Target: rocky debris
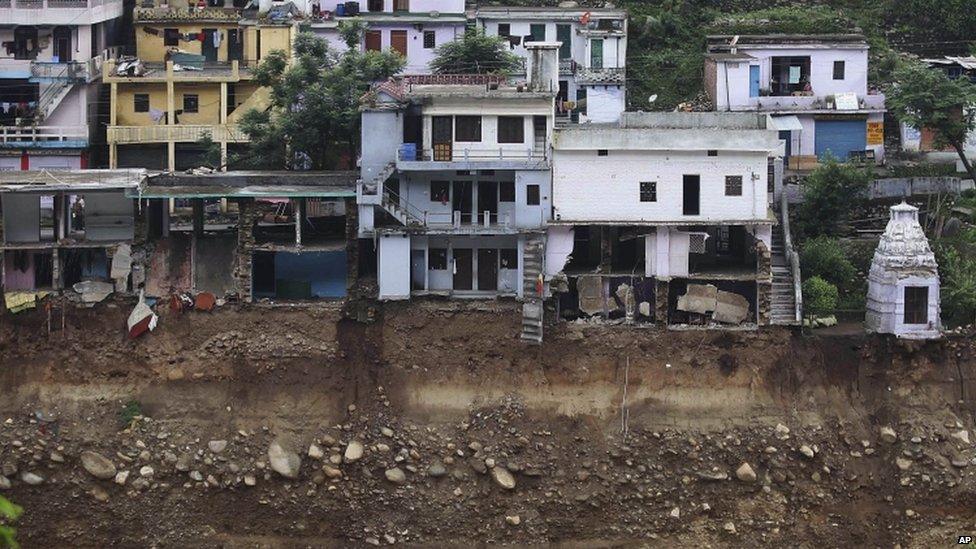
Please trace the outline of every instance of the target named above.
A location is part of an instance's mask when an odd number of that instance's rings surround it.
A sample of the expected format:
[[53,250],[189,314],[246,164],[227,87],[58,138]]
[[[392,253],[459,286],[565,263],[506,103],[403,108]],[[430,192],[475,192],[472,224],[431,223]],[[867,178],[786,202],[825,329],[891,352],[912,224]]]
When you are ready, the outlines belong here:
[[32,472],[23,471],[21,475],[21,480],[25,483],[33,486],[42,484],[44,482],[44,478],[37,474]]
[[520,515],[508,515],[504,518],[507,524],[513,526],[518,526],[522,523]]
[[815,450],[808,445],[805,444],[800,446],[798,450],[801,455],[808,459],[813,459],[815,456]]
[[276,439],[270,445],[267,452],[269,463],[273,471],[286,478],[291,479],[297,479],[301,465],[301,459],[298,454],[286,448],[287,442],[280,439]]
[[319,460],[323,459],[325,454],[321,447],[314,443],[309,446],[307,453],[308,457],[312,459]]
[[12,484],[10,480],[5,476],[0,475],[0,490],[7,490],[11,488]]
[[967,445],[971,445],[969,431],[967,430],[959,430],[952,432],[949,436],[953,439],[963,444]]
[[491,469],[491,476],[497,485],[507,490],[513,490],[516,486],[516,479],[508,470],[502,467],[495,467]]
[[777,439],[784,440],[788,439],[791,431],[787,426],[781,423],[778,423],[775,428],[775,432]]
[[91,451],[86,451],[81,453],[80,460],[83,467],[87,472],[96,478],[103,480],[107,480],[115,478],[117,471],[116,467],[111,460],[98,453]]
[[404,471],[397,467],[385,470],[385,475],[386,479],[392,483],[397,484],[404,484],[407,480]]
[[910,469],[912,465],[912,460],[898,456],[895,460],[896,467],[901,471],[906,471]]
[[363,443],[357,440],[351,440],[348,444],[343,455],[343,460],[347,463],[353,463],[359,460],[363,457],[365,450]]
[[743,462],[736,471],[736,476],[740,481],[747,482],[754,482],[757,480],[757,476],[755,472],[748,462]]
[[228,443],[226,440],[212,440],[208,442],[208,447],[211,452],[215,454],[219,454],[223,452],[226,448]]
[[879,431],[879,437],[881,441],[887,444],[894,444],[897,440],[897,435],[895,431],[892,427],[888,426],[882,426]]

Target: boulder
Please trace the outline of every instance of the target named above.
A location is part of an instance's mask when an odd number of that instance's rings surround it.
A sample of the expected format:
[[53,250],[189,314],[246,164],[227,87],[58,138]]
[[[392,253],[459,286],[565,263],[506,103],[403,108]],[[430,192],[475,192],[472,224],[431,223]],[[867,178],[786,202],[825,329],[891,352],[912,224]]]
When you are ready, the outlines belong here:
[[502,467],[496,467],[491,470],[492,477],[496,484],[507,490],[511,490],[515,488],[516,484],[516,479],[509,471]]
[[268,452],[270,466],[273,470],[285,478],[294,479],[298,477],[301,464],[301,459],[298,454],[286,448],[286,444],[278,438],[269,445]]
[[103,480],[107,480],[115,478],[117,471],[116,467],[111,460],[100,454],[92,451],[86,451],[81,453],[80,458],[82,466],[88,473],[97,478]]
[[216,454],[223,452],[226,448],[228,444],[226,440],[211,440],[208,444],[210,451]]
[[353,440],[348,443],[343,456],[345,462],[350,463],[357,461],[363,457],[365,448],[361,442],[357,440]]
[[43,483],[44,481],[43,477],[31,472],[25,471],[21,475],[21,480],[25,483],[29,485],[35,486]]
[[324,458],[324,452],[321,447],[314,443],[310,445],[307,453],[310,458],[318,460]]
[[392,483],[397,484],[402,484],[406,482],[406,476],[404,472],[400,468],[396,467],[395,468],[389,469],[385,471],[385,475],[386,479]]

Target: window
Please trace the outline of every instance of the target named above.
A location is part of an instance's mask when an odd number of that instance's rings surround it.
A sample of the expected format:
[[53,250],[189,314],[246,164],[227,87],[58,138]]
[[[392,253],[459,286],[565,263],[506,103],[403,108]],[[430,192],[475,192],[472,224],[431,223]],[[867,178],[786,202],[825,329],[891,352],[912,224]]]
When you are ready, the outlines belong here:
[[498,23],[498,36],[503,37],[509,37],[511,32],[510,29],[510,24],[506,23]]
[[539,185],[527,185],[526,204],[532,206],[540,204],[540,189]]
[[409,0],[394,0],[393,5],[393,12],[409,12]]
[[524,130],[525,126],[523,117],[503,116],[498,116],[498,143],[524,143]]
[[928,324],[928,287],[904,287],[904,324]]
[[261,44],[261,29],[255,29],[255,44],[256,60],[260,61],[262,49]]
[[530,41],[546,41],[546,24],[530,24]]
[[717,157],[718,155],[718,151],[716,150],[707,150],[707,156],[710,157]]
[[500,268],[505,269],[518,269],[518,254],[517,249],[512,248],[510,249],[500,249]]
[[450,183],[447,181],[430,181],[430,198],[431,202],[440,202],[446,205],[450,200]]
[[179,38],[180,36],[179,29],[173,28],[164,28],[164,46],[179,46]]
[[640,202],[656,202],[656,182],[640,182]]
[[150,109],[149,94],[136,93],[138,94],[134,94],[134,111],[138,113],[144,113],[149,112]]
[[368,0],[367,7],[369,12],[382,12],[383,8],[384,0]]
[[183,113],[197,113],[199,108],[199,98],[197,94],[183,94]]
[[[26,26],[15,27],[13,34],[14,36],[13,50],[14,58],[20,60],[29,60],[36,59],[37,54],[40,49],[38,42],[38,33],[36,27]],[[9,43],[5,43],[7,55],[11,54]]]
[[502,202],[515,203],[515,186],[514,182],[510,181],[506,181],[499,184],[499,201]]
[[833,80],[844,80],[845,76],[845,61],[834,61],[833,66]]
[[428,270],[447,270],[447,248],[430,248],[428,252]]
[[608,150],[606,149],[600,149],[598,150],[597,151],[597,155],[600,156],[608,156]]
[[742,176],[725,176],[725,196],[742,196],[742,188],[743,180]]
[[366,51],[381,51],[382,38],[381,31],[375,30],[366,30],[364,37],[364,46]]
[[423,47],[426,49],[431,49],[436,47],[436,35],[435,31],[428,30],[423,32]]
[[603,60],[604,56],[603,51],[603,39],[590,39],[590,68],[595,69],[603,69]]
[[455,141],[460,142],[481,142],[481,116],[457,116],[455,119]]

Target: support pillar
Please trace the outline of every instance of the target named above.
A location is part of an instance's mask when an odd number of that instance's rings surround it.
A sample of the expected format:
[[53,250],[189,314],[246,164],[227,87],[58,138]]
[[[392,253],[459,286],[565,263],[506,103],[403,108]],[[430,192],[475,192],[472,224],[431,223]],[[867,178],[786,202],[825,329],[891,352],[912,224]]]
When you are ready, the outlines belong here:
[[358,228],[358,208],[355,198],[347,198],[344,200],[345,214],[346,259],[347,261],[347,289],[351,290],[355,285],[358,280],[359,270],[359,251]]
[[[167,115],[166,124],[172,130],[175,125],[175,91],[173,61],[167,61],[166,66],[166,71],[167,79],[166,83],[167,97]],[[175,142],[171,138],[168,142],[168,170],[175,173]]]
[[294,201],[295,225],[295,240],[296,246],[302,246],[302,220],[304,216],[305,204],[305,198],[296,198]]
[[655,324],[664,327],[668,325],[669,297],[669,280],[665,280],[655,279]]
[[[109,127],[117,126],[118,91],[118,85],[115,81],[110,84],[110,114]],[[117,169],[118,161],[117,144],[114,140],[110,140],[109,145],[109,167],[112,169]],[[114,63],[106,67],[106,71],[114,69]]]
[[611,227],[603,226],[600,227],[601,243],[601,257],[599,271],[605,273],[610,273],[612,269],[612,250]]
[[201,199],[194,199],[192,203],[193,234],[195,238],[200,238],[203,236],[204,226],[204,201]]

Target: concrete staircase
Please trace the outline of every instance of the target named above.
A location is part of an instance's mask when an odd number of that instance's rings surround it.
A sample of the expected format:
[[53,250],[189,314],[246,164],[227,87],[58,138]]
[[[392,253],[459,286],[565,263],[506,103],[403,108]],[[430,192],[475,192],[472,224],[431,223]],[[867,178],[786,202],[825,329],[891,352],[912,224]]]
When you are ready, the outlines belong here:
[[796,316],[796,305],[794,281],[789,262],[786,255],[783,234],[780,226],[774,228],[773,233],[771,255],[772,281],[772,289],[770,319],[772,325],[797,325]]
[[400,223],[405,226],[412,227],[420,227],[425,225],[422,215],[415,211],[411,211],[412,207],[397,195],[391,192],[383,192],[381,204],[384,210]]
[[544,247],[542,235],[532,235],[527,237],[524,248],[523,257],[523,315],[521,339],[536,344],[541,344],[543,337],[543,327],[544,309],[542,296],[539,291],[539,278],[543,271],[543,259]]
[[53,114],[54,112],[71,91],[74,87],[74,83],[66,79],[54,79],[49,86],[45,87],[39,98],[35,116],[36,123],[40,124]]

